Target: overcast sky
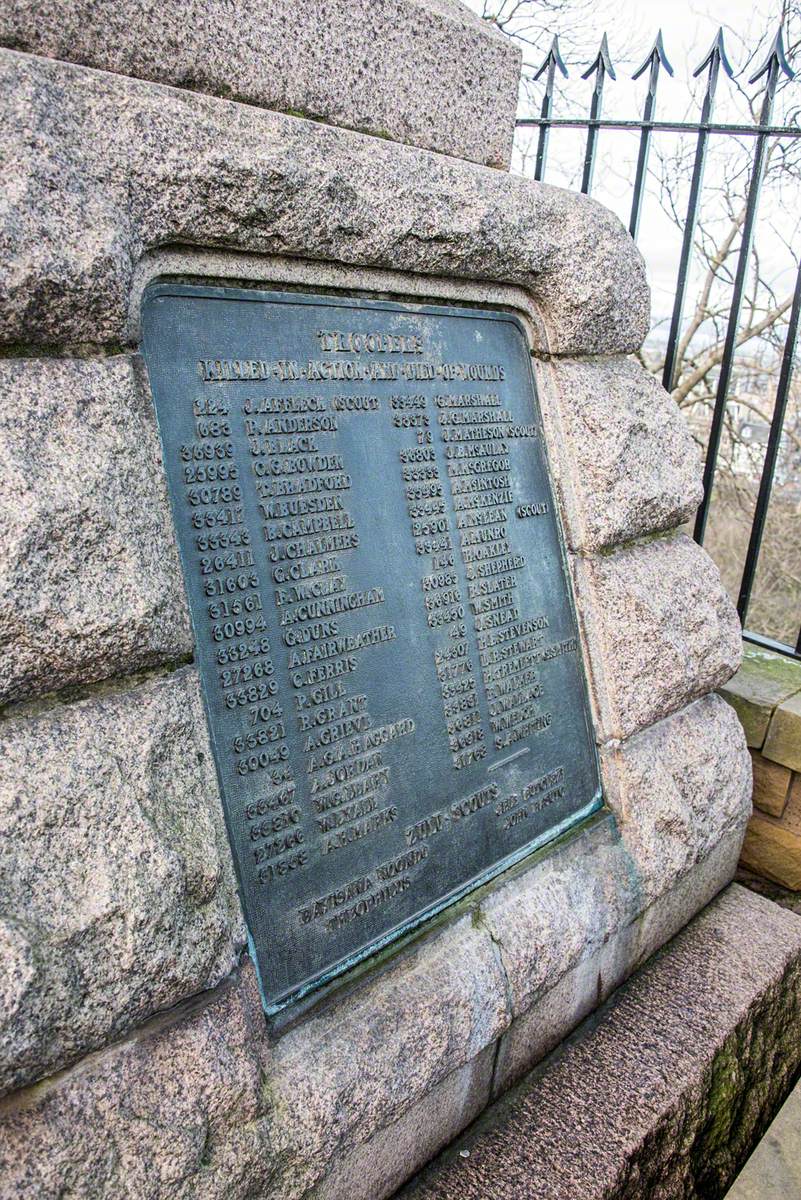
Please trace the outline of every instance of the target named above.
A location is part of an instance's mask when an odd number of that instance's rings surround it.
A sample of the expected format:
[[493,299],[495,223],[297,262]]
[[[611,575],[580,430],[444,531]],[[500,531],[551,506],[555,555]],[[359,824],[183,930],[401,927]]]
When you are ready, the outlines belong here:
[[[726,43],[732,64],[740,79],[750,53],[769,30],[772,37],[778,22],[779,0],[726,0],[726,4],[705,0],[598,0],[582,21],[582,36],[589,48],[597,45],[606,30],[618,78],[606,84],[604,115],[629,118],[640,116],[645,93],[644,78],[635,83],[630,78],[661,27],[667,52],[676,74],[671,78],[663,72],[659,85],[657,118],[680,120],[693,119],[698,109],[692,98],[692,71],[703,59],[721,23],[726,26]],[[643,213],[640,243],[648,264],[655,318],[664,319],[670,311],[681,235],[660,211],[654,197],[647,198]],[[599,157],[593,194],[628,220],[633,170],[638,146],[637,134],[606,133],[599,140]],[[559,131],[552,133],[547,181],[575,187],[582,160],[585,134]],[[586,112],[592,85],[579,77],[593,55],[590,50],[582,63],[571,64],[564,100],[557,100],[554,115],[567,115],[562,106],[568,102]],[[744,99],[727,80],[720,82],[717,119],[748,120]],[[768,258],[774,257],[780,284],[794,275],[786,249],[764,232]],[[785,94],[797,103],[801,96],[801,81]],[[763,203],[766,220],[771,219],[771,199],[768,195]],[[468,0],[468,6],[481,13],[482,0]],[[668,150],[670,135],[661,135],[661,145]],[[714,156],[709,162],[707,179],[713,178]],[[541,92],[538,85],[534,94],[538,103]],[[781,98],[776,117],[781,115]]]

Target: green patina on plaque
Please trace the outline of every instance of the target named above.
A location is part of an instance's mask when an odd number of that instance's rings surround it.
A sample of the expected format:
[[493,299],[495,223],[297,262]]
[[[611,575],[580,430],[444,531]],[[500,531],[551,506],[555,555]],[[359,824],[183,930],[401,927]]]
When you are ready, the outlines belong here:
[[599,807],[601,792],[575,619],[525,334],[511,313],[227,288],[158,284],[148,289],[143,308],[144,343],[193,623],[210,733],[255,961],[268,1012],[278,1011],[494,876]]

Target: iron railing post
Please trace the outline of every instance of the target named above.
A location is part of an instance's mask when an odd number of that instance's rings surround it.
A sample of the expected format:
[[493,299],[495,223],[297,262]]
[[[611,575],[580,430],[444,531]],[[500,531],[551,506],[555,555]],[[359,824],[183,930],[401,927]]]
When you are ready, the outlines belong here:
[[766,522],[769,503],[777,463],[794,366],[799,320],[801,313],[801,262],[798,268],[792,306],[783,351],[782,360],[774,407],[749,542],[738,595],[737,609],[742,625],[746,621]]
[[[733,293],[716,392],[716,396],[706,453],[703,477],[704,494],[696,516],[694,535],[696,541],[703,542],[709,512],[716,465],[733,365],[746,278],[752,247],[754,230],[764,172],[768,138],[762,131],[757,137],[748,189],[744,222],[739,251]],[[771,46],[766,61],[748,81],[753,84],[763,75],[767,75],[764,97],[759,122],[760,127],[770,125],[779,75],[783,70],[791,79],[793,75],[784,54],[781,26]]]
[[595,73],[596,77],[591,100],[589,120],[581,189],[583,194],[590,194],[595,166],[599,125],[602,109],[604,85],[607,75],[614,81],[616,77],[609,53],[607,36],[604,32],[598,54],[589,68],[580,77],[585,80]]
[[632,238],[636,241],[639,228],[651,139],[651,126],[654,118],[659,72],[662,65],[669,75],[673,76],[673,69],[665,53],[661,29],[659,30],[653,46],[643,63],[631,77],[636,81],[650,65],[648,89],[644,107],[632,205],[629,228]]
[[544,177],[551,124],[550,122],[555,84],[555,73],[558,68],[566,79],[568,73],[560,53],[558,35],[554,35],[548,54],[533,78],[536,82],[547,71],[546,84],[541,106],[540,123],[534,177],[536,181],[542,181]]
[[663,371],[663,385],[667,391],[672,391],[675,384],[677,352],[686,296],[690,264],[693,250],[708,146],[709,132],[706,127],[711,119],[719,76],[720,66],[732,78],[733,72],[726,55],[722,28],[720,28],[715,40],[703,61],[694,72],[694,78],[709,67],[705,94],[702,106],[688,206],[685,222],[674,303]]

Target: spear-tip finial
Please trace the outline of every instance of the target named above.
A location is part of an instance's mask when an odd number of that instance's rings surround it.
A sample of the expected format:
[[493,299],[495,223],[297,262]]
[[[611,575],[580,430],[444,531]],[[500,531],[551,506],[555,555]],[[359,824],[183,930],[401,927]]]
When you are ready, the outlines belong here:
[[663,41],[663,35],[661,29],[659,29],[653,45],[639,68],[633,74],[632,79],[635,80],[639,78],[653,62],[658,62],[667,71],[668,75],[673,76],[674,72],[666,54]]
[[611,60],[608,43],[607,34],[604,32],[601,42],[598,53],[593,61],[586,71],[582,74],[581,78],[586,79],[597,71],[602,71],[609,76],[612,80],[616,80],[616,75]]
[[697,77],[717,59],[725,72],[731,79],[735,75],[726,53],[723,30],[721,26],[706,55],[701,63],[693,72],[693,76]]
[[565,78],[568,76],[568,71],[565,65],[560,52],[558,35],[554,35],[548,53],[533,78],[537,80],[551,67],[559,69]]
[[792,80],[795,74],[786,57],[784,46],[782,26],[780,25],[775,36],[772,41],[764,61],[754,74],[747,81],[752,84],[759,80],[764,75],[772,69],[783,71],[788,78]]

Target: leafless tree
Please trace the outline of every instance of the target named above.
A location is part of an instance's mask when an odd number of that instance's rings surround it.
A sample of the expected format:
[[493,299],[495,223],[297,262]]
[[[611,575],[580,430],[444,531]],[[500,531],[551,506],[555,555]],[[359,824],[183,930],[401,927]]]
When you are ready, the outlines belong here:
[[[736,339],[732,384],[726,409],[706,545],[716,558],[731,594],[736,597],[755,505],[795,287],[801,229],[801,145],[797,139],[770,142],[766,156],[760,217],[750,251]],[[674,398],[684,412],[702,449],[706,446],[724,352],[736,271],[741,249],[755,139],[724,136],[707,164],[701,216],[697,227],[689,302],[677,350]],[[801,382],[796,380],[789,393],[779,459],[750,616],[752,626],[788,642],[796,642],[801,602]],[[651,184],[662,208],[679,233],[683,232],[694,146],[673,144],[671,151],[655,155]],[[656,375],[662,374],[665,350],[664,330],[656,330],[641,357]],[[761,109],[762,93],[737,85],[755,121]],[[767,48],[763,45],[754,52],[742,75],[751,73]],[[797,57],[798,38],[790,42],[790,55]],[[788,104],[784,104],[781,120],[788,122]]]

